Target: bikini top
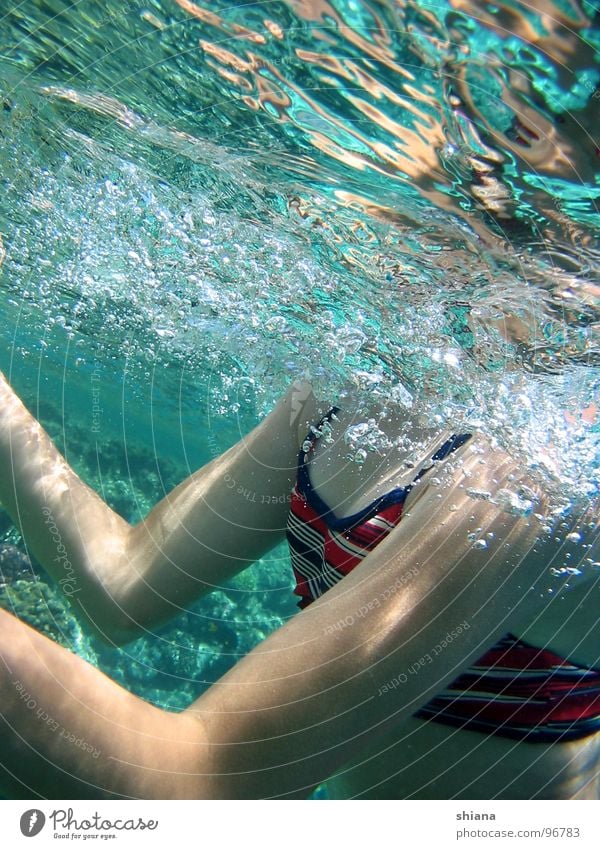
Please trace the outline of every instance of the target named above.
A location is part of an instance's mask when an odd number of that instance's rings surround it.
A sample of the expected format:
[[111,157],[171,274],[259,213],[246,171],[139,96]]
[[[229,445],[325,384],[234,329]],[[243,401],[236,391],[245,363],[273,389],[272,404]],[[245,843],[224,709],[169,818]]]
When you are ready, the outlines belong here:
[[397,487],[377,498],[364,508],[348,517],[337,517],[316,492],[310,481],[309,464],[319,432],[340,409],[334,406],[308,434],[299,453],[297,479],[292,495],[287,530],[287,535],[296,583],[295,593],[300,596],[299,607],[304,608],[352,570],[400,521],[404,504],[411,490],[432,466],[459,448],[470,438],[470,434],[453,435],[433,454],[428,465],[421,469],[407,486]]

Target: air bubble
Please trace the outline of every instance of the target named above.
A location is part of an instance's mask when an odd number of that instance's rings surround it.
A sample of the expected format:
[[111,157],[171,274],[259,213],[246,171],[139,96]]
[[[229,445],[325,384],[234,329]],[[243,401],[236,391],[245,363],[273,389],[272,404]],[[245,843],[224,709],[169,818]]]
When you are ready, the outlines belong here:
[[466,494],[470,497],[477,500],[490,501],[492,496],[491,492],[474,488],[466,488]]
[[533,508],[533,501],[529,498],[523,497],[517,493],[507,489],[502,489],[497,492],[495,501],[501,509],[512,515],[525,517],[531,515]]
[[577,576],[583,574],[581,570],[576,567],[562,566],[558,568],[553,567],[549,569],[550,574],[554,577],[568,577]]

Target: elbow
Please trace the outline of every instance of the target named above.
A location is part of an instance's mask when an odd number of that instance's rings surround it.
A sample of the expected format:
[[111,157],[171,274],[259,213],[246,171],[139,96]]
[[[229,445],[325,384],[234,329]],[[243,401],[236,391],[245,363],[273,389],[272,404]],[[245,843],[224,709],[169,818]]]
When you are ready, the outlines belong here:
[[86,605],[84,600],[78,600],[73,606],[78,617],[84,628],[105,645],[116,648],[122,647],[141,637],[146,633],[145,629],[114,602],[108,608],[101,608],[97,606]]

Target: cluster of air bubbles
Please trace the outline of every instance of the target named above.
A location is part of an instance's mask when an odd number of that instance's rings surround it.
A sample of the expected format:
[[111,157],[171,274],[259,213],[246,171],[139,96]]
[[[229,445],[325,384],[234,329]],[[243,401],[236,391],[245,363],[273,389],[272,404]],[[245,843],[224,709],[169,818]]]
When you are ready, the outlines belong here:
[[[141,166],[106,154],[96,161],[88,161],[83,175],[72,154],[63,156],[58,166],[47,167],[27,157],[25,149],[19,162],[5,164],[6,189],[1,200],[0,220],[6,221],[2,234],[7,250],[2,281],[16,315],[23,300],[37,310],[41,325],[36,345],[53,346],[57,354],[62,343],[56,332],[63,327],[81,347],[78,362],[101,363],[124,357],[144,365],[148,376],[159,363],[203,376],[210,372],[217,412],[234,413],[239,384],[226,386],[228,376],[253,381],[267,409],[298,372],[311,371],[327,385],[338,367],[322,354],[314,292],[334,288],[336,282],[311,255],[310,247],[284,231],[219,209],[213,198],[198,191],[188,193],[153,176]],[[345,352],[357,352],[366,335],[343,327],[340,344]],[[273,379],[273,361],[278,363],[277,376]]]
[[495,538],[495,534],[492,532],[483,533],[483,528],[479,527],[467,534],[467,539],[472,543],[471,547],[475,550],[486,550],[491,545]]
[[596,570],[600,568],[600,563],[591,556],[594,548],[597,543],[598,528],[594,519],[590,518],[593,514],[588,514],[588,517],[582,516],[576,521],[573,517],[571,508],[567,507],[561,511],[555,509],[552,523],[546,530],[559,548],[561,554],[562,564],[558,566],[554,565],[549,569],[549,573],[553,579],[561,579],[563,588],[568,589],[570,585],[568,580],[585,574],[589,570]]
[[525,487],[521,487],[517,489],[504,488],[499,490],[495,493],[494,502],[503,510],[511,515],[525,517],[531,515],[535,506],[536,496],[532,491]]
[[393,443],[372,417],[367,420],[350,426],[344,431],[344,441],[348,448],[347,459],[360,465],[364,464],[369,452],[375,452],[382,455],[393,447]]
[[[266,207],[263,221],[219,208],[218,199],[196,187],[189,192],[156,177],[139,162],[125,161],[99,148],[82,163],[73,149],[49,166],[28,155],[17,130],[13,143],[23,149],[18,162],[6,163],[7,190],[0,201],[7,224],[3,234],[8,250],[2,278],[17,311],[23,297],[43,316],[39,344],[60,356],[61,327],[79,347],[77,364],[126,361],[148,379],[156,368],[185,368],[189,376],[210,374],[212,411],[226,416],[237,411],[242,380],[253,382],[256,415],[264,415],[297,374],[308,373],[321,397],[334,401],[344,381],[353,386],[367,408],[372,401],[406,409],[418,402],[436,416],[452,406],[452,384],[434,376],[456,366],[454,354],[445,355],[443,309],[437,304],[391,311],[383,321],[387,295],[369,296],[370,280],[362,280],[355,270],[327,266],[327,254],[293,232],[295,221],[281,221]],[[354,449],[359,462],[365,451],[384,450],[386,441],[372,433]],[[395,340],[401,341],[410,376],[404,380],[402,362],[395,360]],[[435,390],[446,383],[443,399],[437,399]],[[392,353],[382,360],[379,351],[388,347]]]
[[401,381],[399,381],[389,388],[389,400],[392,405],[396,405],[410,410],[414,404],[414,398],[411,393]]
[[[405,433],[391,441],[372,417],[374,409],[410,415],[421,423],[458,433],[483,430],[569,501],[577,495],[590,499],[600,494],[600,443],[597,422],[582,414],[597,395],[598,371],[581,363],[541,375],[523,369],[517,350],[484,329],[507,317],[506,310],[492,309],[501,296],[508,273],[457,244],[451,251],[434,251],[435,233],[381,231],[370,221],[370,241],[361,247],[365,267],[338,262],[337,247],[361,213],[328,204],[327,225],[307,237],[300,217],[290,212],[286,197],[261,201],[261,216],[219,201],[235,192],[227,174],[204,163],[207,191],[200,179],[187,189],[156,177],[140,158],[136,164],[97,148],[96,152],[71,150],[50,162],[42,162],[43,148],[24,135],[35,132],[35,121],[20,127],[1,116],[7,149],[18,150],[20,155],[3,163],[5,186],[0,202],[0,224],[6,252],[1,281],[16,316],[25,303],[42,317],[36,346],[59,358],[66,339],[77,349],[75,363],[127,361],[147,380],[157,369],[185,371],[193,380],[208,379],[211,412],[227,417],[251,408],[256,418],[265,414],[298,374],[308,374],[320,399],[344,406],[344,384],[354,393],[356,425],[345,435],[349,456],[360,466],[371,452],[383,453],[394,447],[418,451]],[[500,496],[507,511],[526,516],[533,508],[532,498],[510,491]],[[383,289],[377,269],[382,254],[406,270]],[[450,255],[461,257],[466,271],[445,271]],[[513,300],[528,287],[511,270]],[[467,288],[471,277],[481,280],[482,294]],[[305,200],[317,204],[318,192]]]
[[574,498],[595,499],[600,493],[600,447],[598,415],[594,401],[597,397],[599,379],[596,369],[580,366],[557,374],[541,376],[516,372],[502,375],[500,380],[483,380],[478,383],[479,404],[467,415],[465,423],[468,428],[485,430],[496,438],[499,444],[509,451],[522,462],[523,466],[547,482],[558,500],[563,496],[569,501]]
[[323,339],[324,348],[329,350],[338,362],[344,362],[348,355],[358,353],[368,338],[359,326],[345,325],[337,328],[332,332],[325,333]]
[[466,494],[471,498],[477,500],[486,501],[490,501],[492,497],[492,493],[488,490],[484,490],[471,487],[466,488]]
[[[327,420],[323,420],[319,425],[311,425],[310,428],[309,435],[302,444],[302,450],[305,454],[309,452],[313,446],[313,440],[318,440],[322,439],[325,444],[333,445],[334,439],[332,433],[332,428],[330,424]],[[332,418],[336,418],[334,414],[332,414]]]
[[558,567],[552,567],[548,570],[551,576],[557,578],[571,578],[583,574],[582,570],[577,567],[569,566],[562,566]]

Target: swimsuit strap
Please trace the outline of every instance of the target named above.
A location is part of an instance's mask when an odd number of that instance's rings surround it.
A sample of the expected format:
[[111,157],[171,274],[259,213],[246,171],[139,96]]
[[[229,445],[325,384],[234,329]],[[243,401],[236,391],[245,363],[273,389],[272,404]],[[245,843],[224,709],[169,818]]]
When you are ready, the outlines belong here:
[[[297,489],[319,516],[332,530],[346,531],[368,520],[391,505],[404,503],[413,487],[435,463],[445,458],[464,444],[472,434],[454,434],[432,455],[430,464],[420,470],[411,483],[406,486],[398,487],[379,497],[358,512],[346,517],[339,518],[318,495],[311,483],[308,470],[310,455],[314,449],[319,430],[334,417],[340,408],[334,406],[321,418],[317,425],[312,427],[306,437],[299,454],[298,462]],[[305,447],[308,441],[309,446]]]

